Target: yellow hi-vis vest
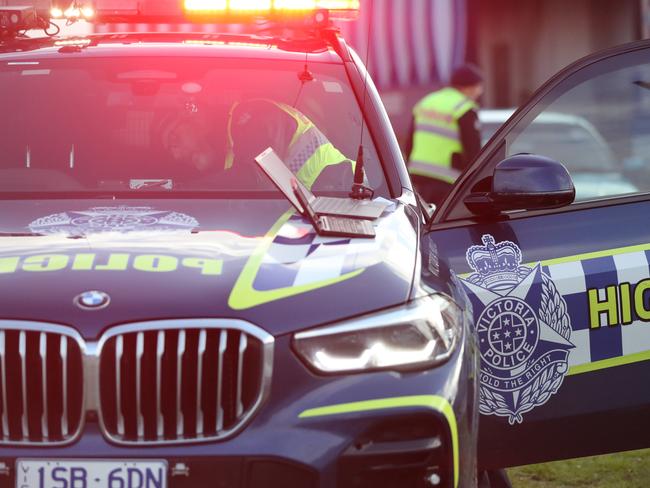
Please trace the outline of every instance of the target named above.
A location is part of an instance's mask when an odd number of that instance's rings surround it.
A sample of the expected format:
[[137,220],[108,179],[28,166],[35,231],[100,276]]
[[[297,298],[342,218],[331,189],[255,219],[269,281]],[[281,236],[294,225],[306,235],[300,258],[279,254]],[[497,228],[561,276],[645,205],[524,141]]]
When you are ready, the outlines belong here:
[[[354,162],[348,160],[304,114],[289,105],[271,100],[266,100],[275,105],[294,119],[297,124],[297,128],[291,139],[284,162],[290,169],[307,187],[311,188],[319,175],[327,166],[347,162],[351,163],[354,172]],[[234,111],[238,103],[234,103],[230,111],[228,125],[229,154],[226,159],[225,169],[232,167],[233,159],[232,149],[234,145],[232,139],[232,119]]]
[[450,183],[455,181],[460,172],[452,167],[452,157],[454,153],[462,153],[463,149],[460,139],[460,134],[458,120],[470,110],[477,108],[477,103],[454,88],[448,87],[432,93],[421,100],[414,108],[414,126],[413,145],[409,160],[408,168],[411,174],[429,177]]

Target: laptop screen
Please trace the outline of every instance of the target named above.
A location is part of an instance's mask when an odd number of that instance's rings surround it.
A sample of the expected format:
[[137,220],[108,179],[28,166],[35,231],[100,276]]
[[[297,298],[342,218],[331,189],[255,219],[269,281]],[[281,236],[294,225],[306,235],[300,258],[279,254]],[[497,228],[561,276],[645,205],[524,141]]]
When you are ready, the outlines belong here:
[[306,201],[306,195],[301,186],[299,186],[296,178],[292,178],[291,181],[292,190],[296,196],[301,205],[304,206],[305,210],[306,217],[310,220],[315,229],[318,231],[320,227],[320,217],[316,214],[308,201]]
[[314,196],[308,188],[301,182],[293,174],[273,149],[269,147],[263,152],[255,157],[255,161],[285,196],[289,199],[292,204],[299,212],[304,213],[303,208],[296,196],[292,188],[292,179],[295,179],[303,194],[309,203],[314,199]]

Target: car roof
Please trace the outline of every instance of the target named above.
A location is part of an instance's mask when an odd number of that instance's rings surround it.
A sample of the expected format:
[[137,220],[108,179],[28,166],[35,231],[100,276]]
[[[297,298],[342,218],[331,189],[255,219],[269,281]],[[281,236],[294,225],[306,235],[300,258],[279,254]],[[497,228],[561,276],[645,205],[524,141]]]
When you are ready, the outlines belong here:
[[[543,112],[535,119],[536,123],[561,124],[586,126],[585,125],[592,126],[587,120],[582,117],[574,115],[555,112]],[[512,108],[510,109],[483,109],[479,110],[479,118],[482,123],[503,123],[509,119],[516,110]]]
[[[553,124],[579,127],[589,132],[595,137],[602,138],[599,132],[592,123],[583,117],[577,115],[565,114],[557,112],[543,112],[535,118],[535,124]],[[479,112],[479,119],[482,124],[502,124],[507,121],[516,109],[481,109]]]
[[309,62],[335,63],[339,65],[343,62],[339,55],[322,40],[312,39],[295,40],[244,34],[166,33],[113,33],[109,34],[97,34],[80,37],[61,37],[30,39],[18,39],[0,44],[0,61],[57,58],[64,58],[73,55],[77,57],[122,57],[167,56],[249,58],[305,61],[305,53],[309,53]]

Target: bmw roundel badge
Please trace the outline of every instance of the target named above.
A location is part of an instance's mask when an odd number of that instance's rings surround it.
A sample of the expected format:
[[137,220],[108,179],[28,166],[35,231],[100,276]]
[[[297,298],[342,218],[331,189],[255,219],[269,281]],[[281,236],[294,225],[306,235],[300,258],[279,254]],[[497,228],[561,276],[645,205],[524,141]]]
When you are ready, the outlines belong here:
[[109,295],[101,291],[94,290],[90,291],[86,291],[75,297],[74,302],[78,307],[87,310],[97,310],[102,309],[109,305],[110,301]]

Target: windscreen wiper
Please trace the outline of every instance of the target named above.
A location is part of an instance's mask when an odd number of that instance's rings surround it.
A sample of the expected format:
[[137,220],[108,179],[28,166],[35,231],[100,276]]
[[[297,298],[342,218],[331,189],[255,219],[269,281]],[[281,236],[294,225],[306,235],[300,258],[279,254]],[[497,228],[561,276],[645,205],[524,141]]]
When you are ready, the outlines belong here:
[[131,190],[138,190],[154,188],[163,188],[169,190],[173,190],[173,180],[168,178],[164,179],[131,179],[129,185]]
[[[51,236],[57,234],[50,234],[31,232],[0,232],[0,237],[44,237]],[[86,237],[82,234],[70,234],[63,237],[70,239],[81,239]]]

